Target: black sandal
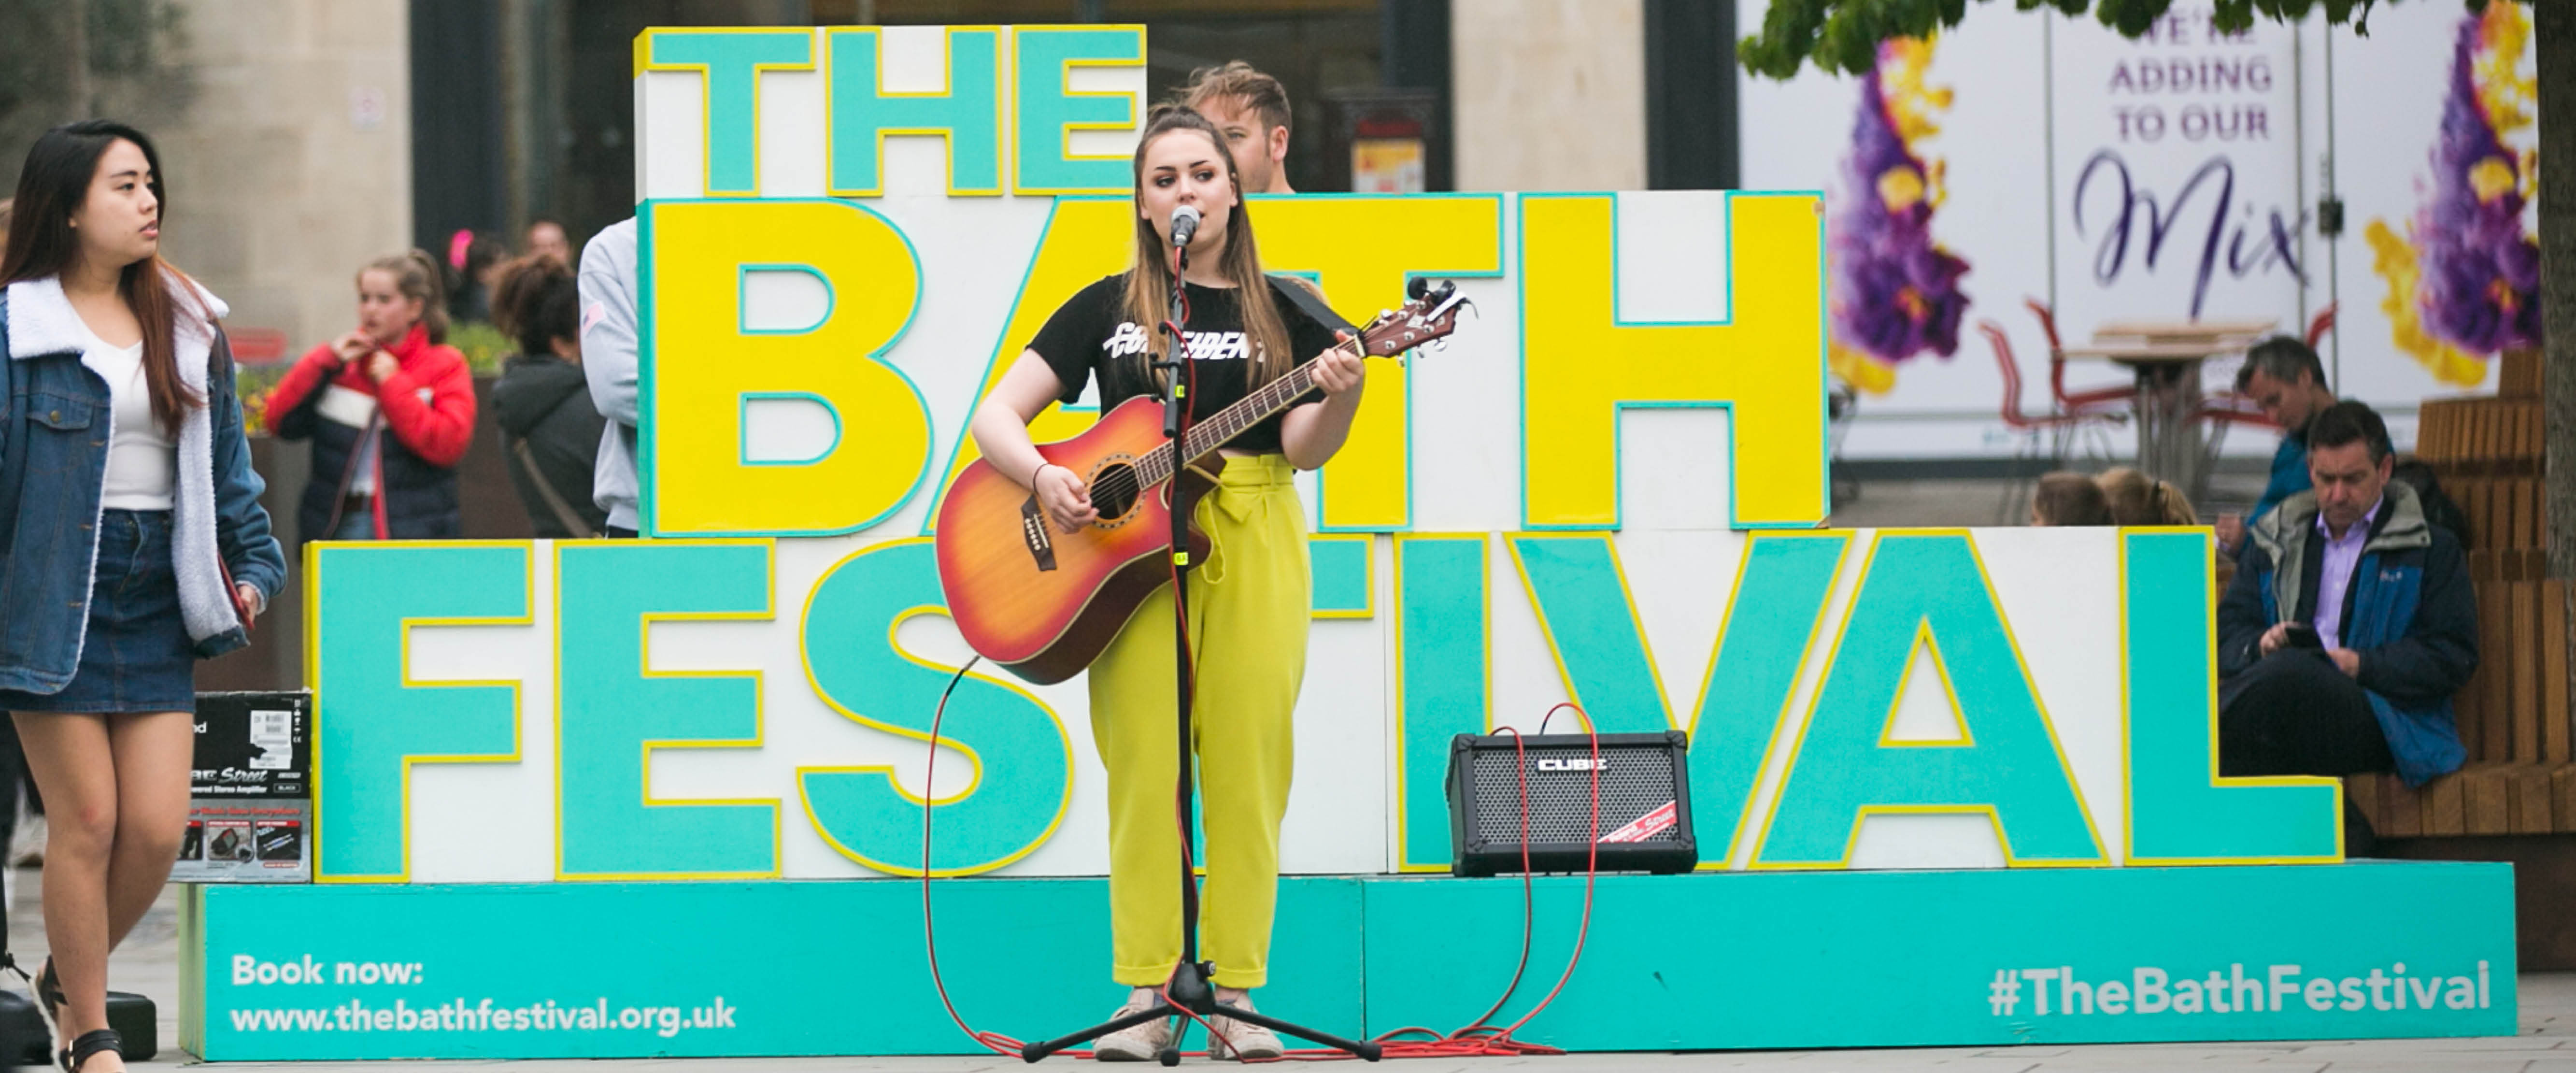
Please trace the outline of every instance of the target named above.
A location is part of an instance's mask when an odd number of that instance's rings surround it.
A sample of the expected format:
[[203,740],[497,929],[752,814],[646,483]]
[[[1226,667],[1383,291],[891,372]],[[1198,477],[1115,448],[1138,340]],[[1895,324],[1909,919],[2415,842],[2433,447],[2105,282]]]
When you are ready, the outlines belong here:
[[98,1029],[83,1034],[58,1055],[65,1073],[78,1073],[89,1059],[102,1052],[113,1051],[123,1058],[121,1037],[113,1029]]
[[58,1037],[61,1032],[61,1008],[68,1002],[49,956],[35,976],[27,977],[23,969],[17,970],[27,981],[49,1032]]

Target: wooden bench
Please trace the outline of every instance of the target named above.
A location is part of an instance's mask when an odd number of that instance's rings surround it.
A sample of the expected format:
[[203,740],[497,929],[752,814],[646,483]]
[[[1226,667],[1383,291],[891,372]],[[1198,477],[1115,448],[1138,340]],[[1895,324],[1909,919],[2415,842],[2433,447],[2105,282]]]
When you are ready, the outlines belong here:
[[2412,789],[2391,774],[2347,778],[2347,794],[2380,836],[2389,838],[2576,833],[2576,755],[2571,755],[2568,683],[2568,619],[2565,580],[2547,577],[2541,366],[2536,352],[2507,353],[2498,396],[2426,401],[2421,411],[2416,455],[2435,469],[2444,490],[2468,515],[2468,561],[2478,605],[2480,666],[2454,703],[2460,736],[2469,753],[2467,767]]

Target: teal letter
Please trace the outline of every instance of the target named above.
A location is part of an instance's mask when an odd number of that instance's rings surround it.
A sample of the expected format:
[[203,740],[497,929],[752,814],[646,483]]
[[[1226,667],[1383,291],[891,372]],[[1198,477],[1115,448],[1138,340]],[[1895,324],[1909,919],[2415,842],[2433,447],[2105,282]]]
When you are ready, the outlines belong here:
[[945,32],[948,84],[942,93],[886,93],[882,87],[880,30],[870,27],[826,30],[831,66],[831,194],[846,197],[873,197],[883,194],[882,138],[888,135],[937,135],[947,144],[949,194],[1001,193],[996,30],[951,28]]
[[[844,560],[818,582],[807,608],[801,644],[808,675],[819,698],[853,722],[927,744],[932,716],[954,672],[903,652],[894,636],[903,621],[917,614],[946,614],[932,547],[926,539],[875,545]],[[1057,715],[1034,697],[992,678],[969,674],[948,698],[939,742],[964,756],[974,776],[964,792],[935,801],[933,875],[959,875],[994,870],[1031,853],[1051,835],[1070,802],[1072,774],[1070,741]],[[904,790],[889,767],[798,768],[800,790],[815,829],[844,856],[882,872],[919,876],[922,869],[922,798]]]
[[1373,616],[1374,576],[1374,543],[1372,537],[1317,534],[1309,537],[1311,592],[1310,600],[1312,617],[1330,619],[1365,619]]
[[519,758],[517,683],[414,683],[409,676],[409,631],[413,626],[524,624],[531,621],[531,551],[527,544],[314,545],[308,549],[308,582],[313,588],[310,634],[317,639],[307,675],[315,690],[316,878],[321,881],[405,881],[408,877],[408,785],[413,763],[518,762]]
[[1479,535],[1398,534],[1394,539],[1398,616],[1397,637],[1399,861],[1399,871],[1446,871],[1452,861],[1445,784],[1451,740],[1458,734],[1482,734],[1490,727],[1489,644],[1486,537]]
[[[1964,533],[1880,536],[1778,796],[1756,863],[1767,867],[1834,867],[1845,863],[1862,820],[1871,812],[1985,813],[1994,821],[2008,861],[2014,864],[2102,864],[2102,849],[1973,547]],[[1894,742],[1886,739],[1917,649],[1929,647],[1964,737],[1959,742]]]
[[2340,780],[2302,777],[2218,778],[2211,557],[2205,532],[2134,532],[2123,534],[2123,648],[2128,779],[2128,864],[2153,864],[2329,861],[2341,859],[2338,825],[2341,813]]
[[761,678],[757,672],[655,672],[647,665],[648,632],[653,621],[772,619],[771,544],[764,542],[654,542],[557,545],[559,877],[569,879],[763,877],[778,873],[777,804],[774,799],[709,802],[656,800],[648,783],[652,753],[658,748],[756,747],[761,741]]
[[[1705,847],[1725,847],[1723,853],[1704,854],[1707,869],[1723,868],[1741,828],[1746,806],[1809,650],[1850,538],[1844,534],[1750,537],[1691,722],[1689,771],[1693,824]],[[1514,536],[1511,543],[1567,688],[1601,732],[1663,732],[1676,724],[1608,534]]]
[[1757,534],[1749,539],[1690,730],[1689,776],[1695,827],[1702,846],[1722,848],[1723,857],[1703,851],[1702,869],[1722,869],[1741,837],[1752,791],[1780,726],[1785,722],[1796,682],[1810,652],[1851,537],[1846,532],[1805,535]]
[[1144,60],[1141,26],[1090,29],[1015,29],[1014,191],[1021,194],[1130,193],[1134,184],[1126,156],[1075,156],[1070,149],[1070,133],[1075,130],[1126,130],[1136,125],[1135,99],[1131,93],[1076,92],[1069,88],[1069,69],[1074,66],[1140,66]]
[[812,32],[794,29],[766,30],[731,29],[727,30],[660,30],[648,34],[648,70],[697,70],[703,75],[705,126],[706,191],[709,196],[753,195],[758,192],[759,75],[762,71],[810,69],[815,65]]

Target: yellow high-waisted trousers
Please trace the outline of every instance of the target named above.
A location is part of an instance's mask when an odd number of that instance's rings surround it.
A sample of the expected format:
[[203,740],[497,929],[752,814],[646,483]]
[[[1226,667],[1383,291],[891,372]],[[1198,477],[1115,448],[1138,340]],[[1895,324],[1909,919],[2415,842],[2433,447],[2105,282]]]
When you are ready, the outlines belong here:
[[[1201,918],[1202,957],[1212,962],[1217,985],[1250,989],[1264,984],[1278,873],[1278,844],[1293,768],[1292,713],[1302,681],[1311,608],[1306,520],[1284,455],[1228,458],[1218,486],[1199,500],[1194,519],[1214,544],[1206,561],[1187,574],[1193,652],[1198,671],[1193,713],[1206,859]],[[1168,586],[1149,599],[1089,670],[1092,729],[1108,776],[1114,976],[1121,985],[1156,986],[1165,983],[1181,957],[1179,833],[1174,800],[1177,742],[1172,602]]]

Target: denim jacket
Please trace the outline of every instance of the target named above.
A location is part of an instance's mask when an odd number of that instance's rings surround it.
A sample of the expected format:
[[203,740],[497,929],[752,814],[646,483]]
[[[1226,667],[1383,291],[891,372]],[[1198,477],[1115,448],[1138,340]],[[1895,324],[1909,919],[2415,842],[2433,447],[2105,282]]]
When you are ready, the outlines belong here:
[[[85,639],[113,418],[106,381],[83,362],[83,329],[56,278],[11,283],[0,297],[0,689],[40,694],[57,692],[73,679]],[[259,498],[265,483],[251,468],[228,346],[215,320],[229,311],[217,298],[173,274],[176,303],[184,312],[193,293],[203,317],[182,313],[173,337],[179,377],[207,403],[190,411],[177,432],[172,551],[184,623],[201,659],[247,645],[247,633],[234,607],[225,575],[256,587],[265,600],[283,585],[285,562]]]

